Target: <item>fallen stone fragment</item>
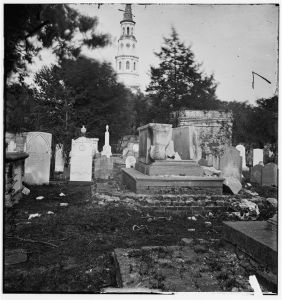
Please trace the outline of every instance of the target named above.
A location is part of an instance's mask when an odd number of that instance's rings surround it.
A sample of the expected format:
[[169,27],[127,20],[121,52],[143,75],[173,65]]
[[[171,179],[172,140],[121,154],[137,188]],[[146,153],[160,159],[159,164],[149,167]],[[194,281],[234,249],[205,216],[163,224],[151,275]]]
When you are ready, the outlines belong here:
[[242,188],[242,186],[239,180],[233,177],[226,177],[223,183],[223,185],[224,185],[229,188],[232,193],[234,194],[238,194],[238,193]]
[[60,203],[60,206],[62,207],[66,207],[70,204],[68,203]]
[[54,212],[50,211],[48,211],[47,214],[50,215],[54,214]]
[[249,190],[245,189],[244,191],[249,194],[253,196],[257,196],[260,195],[256,192],[253,192]]
[[28,218],[28,220],[38,217],[42,216],[40,215],[42,214],[36,213],[34,214],[30,214]]
[[208,176],[212,176],[214,175],[219,176],[221,173],[221,171],[214,168],[215,167],[210,167],[202,166],[203,172],[204,170],[204,175]]
[[205,224],[206,227],[211,227],[212,225],[212,223],[208,221],[206,221]]
[[61,196],[61,197],[66,195],[64,193],[60,193],[59,196]]
[[188,245],[192,244],[193,240],[194,239],[182,238],[180,243],[183,245]]
[[276,198],[267,198],[266,201],[270,203],[273,207],[277,208],[278,206],[278,202]]
[[193,228],[189,228],[188,231],[190,232],[194,232],[196,230]]
[[40,196],[36,197],[36,200],[40,200],[44,199],[44,196]]
[[12,265],[24,262],[27,260],[27,250],[25,249],[14,249],[12,250],[5,250],[5,257],[4,261],[6,266],[11,265]]
[[239,203],[240,208],[245,208],[249,209],[249,211],[255,212],[257,216],[258,214],[259,216],[259,209],[257,204],[250,201],[246,199],[242,199],[241,202],[242,203]]
[[25,195],[29,195],[30,194],[30,190],[27,188],[25,186],[22,190],[22,193]]

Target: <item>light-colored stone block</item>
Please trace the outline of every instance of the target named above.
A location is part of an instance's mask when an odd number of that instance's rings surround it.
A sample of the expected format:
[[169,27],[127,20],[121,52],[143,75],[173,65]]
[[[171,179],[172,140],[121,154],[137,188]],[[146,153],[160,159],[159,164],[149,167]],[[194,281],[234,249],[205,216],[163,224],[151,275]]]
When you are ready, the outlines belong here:
[[29,155],[25,162],[25,177],[24,181],[29,184],[49,184],[50,170],[51,152],[51,148],[52,134],[44,132],[28,132],[26,135],[26,151]]
[[263,163],[263,149],[260,149],[256,148],[258,149],[253,149],[253,166],[260,164],[258,163]]

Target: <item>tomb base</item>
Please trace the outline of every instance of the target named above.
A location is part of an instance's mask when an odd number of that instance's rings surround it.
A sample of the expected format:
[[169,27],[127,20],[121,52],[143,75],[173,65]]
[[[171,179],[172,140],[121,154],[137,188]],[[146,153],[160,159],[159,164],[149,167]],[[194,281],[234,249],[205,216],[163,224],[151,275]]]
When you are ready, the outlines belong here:
[[277,225],[271,224],[271,222],[265,221],[240,221],[238,222],[223,222],[223,237],[230,242],[235,245],[240,249],[247,253],[257,261],[268,268],[275,274],[277,274],[278,268],[277,236]]
[[164,190],[168,191],[177,188],[186,188],[191,189],[191,194],[195,193],[195,189],[202,190],[216,194],[220,195],[222,192],[223,178],[215,177],[193,176],[181,176],[171,175],[161,176],[147,175],[142,173],[135,169],[131,168],[122,168],[122,178],[123,184],[127,185],[127,188],[136,193],[149,194],[158,193]]
[[192,160],[178,160],[180,161],[172,160],[161,160],[153,162],[154,163],[147,164],[139,160],[136,164],[135,167],[136,170],[146,175],[152,176],[165,175],[191,176],[202,176],[204,173],[202,168],[198,165],[196,161]]

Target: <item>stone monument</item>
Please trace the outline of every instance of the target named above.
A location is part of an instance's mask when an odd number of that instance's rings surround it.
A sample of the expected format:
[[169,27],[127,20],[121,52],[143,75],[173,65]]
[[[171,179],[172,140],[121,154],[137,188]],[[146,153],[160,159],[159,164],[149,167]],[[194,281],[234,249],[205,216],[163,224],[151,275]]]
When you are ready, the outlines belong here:
[[133,191],[139,193],[153,193],[162,189],[171,190],[180,187],[187,188],[190,192],[195,188],[198,190],[208,190],[214,193],[222,194],[222,183],[224,179],[219,177],[206,177],[203,170],[195,160],[181,160],[180,156],[174,149],[174,143],[172,139],[172,124],[167,124],[150,123],[138,128],[139,132],[139,157],[134,168],[122,168],[123,179],[123,183]]
[[139,156],[138,161],[136,164],[136,169],[141,172],[148,175],[180,175],[185,176],[190,175],[199,176],[203,175],[203,170],[197,163],[195,160],[175,160],[176,153],[174,150],[174,144],[172,140],[172,125],[170,124],[150,123],[146,125],[138,128],[139,132]]
[[239,152],[240,150],[240,155],[242,158],[242,170],[246,171],[250,169],[246,166],[246,154],[245,147],[242,145],[240,144],[236,146],[236,148]]
[[84,136],[86,132],[86,128],[83,126],[81,130],[82,136],[75,140],[72,140],[72,146],[70,156],[71,157],[70,164],[70,181],[87,182],[92,182],[92,164],[93,158],[95,151],[94,145],[92,139],[88,138]]
[[101,154],[102,156],[104,155],[108,158],[110,158],[112,155],[111,151],[111,147],[109,143],[109,130],[108,132],[109,127],[107,124],[106,126],[105,139],[105,143],[103,147],[103,150]]
[[258,149],[253,149],[253,166],[254,166],[260,163],[263,163],[263,149],[262,149],[256,148]]
[[51,153],[51,148],[52,134],[44,132],[28,132],[26,139],[26,151],[29,155],[25,162],[25,172],[24,181],[29,184],[49,184],[50,171]]

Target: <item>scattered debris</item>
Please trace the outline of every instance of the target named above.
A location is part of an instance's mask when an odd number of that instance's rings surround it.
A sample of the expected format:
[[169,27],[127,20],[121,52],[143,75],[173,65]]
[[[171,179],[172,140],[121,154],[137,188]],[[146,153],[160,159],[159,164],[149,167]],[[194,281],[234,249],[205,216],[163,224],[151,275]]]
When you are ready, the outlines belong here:
[[34,214],[30,214],[28,218],[28,220],[38,217],[42,216],[40,215],[42,214],[36,213]]
[[259,209],[257,204],[246,199],[242,199],[241,202],[240,204],[239,202],[239,207],[243,209],[245,208],[249,210],[251,212],[255,212],[257,216],[258,214],[259,216]]
[[146,225],[142,225],[138,226],[139,225],[133,225],[132,229],[133,231],[137,231],[144,230],[144,229],[148,231],[148,227]]
[[204,172],[205,175],[208,176],[215,176],[213,175],[219,176],[221,173],[221,171],[214,168],[215,167],[210,167],[202,166],[202,168]]
[[189,228],[188,231],[190,232],[194,232],[196,230],[193,228]]
[[30,190],[27,188],[25,186],[22,190],[22,193],[25,195],[29,195],[30,194]]
[[253,196],[257,196],[260,195],[256,192],[253,192],[249,190],[246,189],[243,191]]
[[60,203],[60,206],[62,207],[66,207],[70,204],[68,203]]
[[65,194],[61,192],[59,195],[59,196],[63,197],[61,196],[65,196]]
[[47,214],[50,215],[54,214],[54,212],[50,211],[48,211]]
[[36,200],[40,200],[44,199],[44,196],[40,196],[36,197]]
[[85,274],[91,274],[93,270],[94,269],[90,269],[86,271]]
[[267,198],[266,201],[270,203],[273,207],[277,208],[278,206],[278,202],[276,198]]
[[187,217],[188,220],[197,221],[197,218],[194,216],[190,217]]
[[250,187],[253,185],[250,183],[245,184]]
[[180,243],[184,245],[189,245],[193,243],[193,239],[183,238],[182,238]]
[[211,227],[212,225],[212,223],[208,221],[206,221],[205,224],[206,227]]

